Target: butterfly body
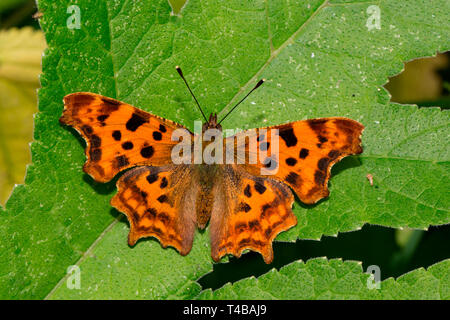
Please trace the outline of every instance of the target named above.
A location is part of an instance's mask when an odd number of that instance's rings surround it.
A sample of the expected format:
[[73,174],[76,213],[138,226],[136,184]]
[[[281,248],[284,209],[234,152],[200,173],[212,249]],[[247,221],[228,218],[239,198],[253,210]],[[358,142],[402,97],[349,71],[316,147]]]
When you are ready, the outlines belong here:
[[[298,121],[271,127],[248,130],[223,139],[223,155],[230,154],[225,146],[234,146],[231,162],[214,163],[196,160],[195,155],[197,149],[202,156],[217,140],[205,138],[210,129],[221,134],[222,128],[215,113],[202,126],[201,134],[194,134],[175,122],[148,113],[123,102],[92,93],[78,92],[64,97],[65,108],[60,123],[74,127],[87,141],[86,153],[87,161],[83,169],[97,181],[108,182],[121,171],[127,170],[117,181],[118,192],[111,200],[111,204],[126,215],[130,225],[128,243],[133,246],[140,238],[153,236],[158,239],[163,247],[172,246],[185,256],[191,250],[196,228],[204,229],[209,224],[212,258],[217,261],[226,254],[232,254],[239,257],[245,249],[259,251],[267,264],[273,260],[272,242],[279,233],[296,225],[297,219],[291,209],[294,201],[293,190],[304,203],[311,204],[329,195],[327,185],[332,165],[344,157],[362,152],[360,136],[364,127],[354,120],[336,117]],[[188,152],[182,154],[186,161],[177,163],[173,161],[173,152],[180,141],[173,138],[178,129],[184,130]],[[275,158],[272,153],[278,144],[279,150]],[[255,163],[248,162],[254,155]],[[243,156],[236,150],[243,150]],[[271,171],[274,163],[276,170]]]

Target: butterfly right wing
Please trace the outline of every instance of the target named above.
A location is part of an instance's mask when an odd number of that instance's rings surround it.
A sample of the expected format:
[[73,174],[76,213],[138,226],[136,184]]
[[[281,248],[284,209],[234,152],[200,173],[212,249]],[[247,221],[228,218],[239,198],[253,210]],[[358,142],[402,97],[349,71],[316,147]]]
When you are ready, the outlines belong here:
[[111,199],[111,205],[126,215],[130,225],[128,240],[129,245],[133,245],[141,238],[153,236],[157,238],[163,247],[171,246],[177,249],[181,255],[186,255],[191,250],[196,226],[196,209],[195,202],[197,194],[196,182],[193,178],[193,166],[181,164],[157,167],[143,166],[134,168],[126,172],[117,182],[118,193]]
[[[265,169],[264,175],[272,177],[286,184],[293,189],[303,203],[312,204],[329,195],[328,182],[332,166],[344,157],[362,152],[361,137],[364,126],[358,122],[348,118],[334,117],[332,118],[324,118],[304,120],[265,128],[253,129],[238,133],[237,135],[226,138],[225,144],[235,144],[235,150],[244,149],[246,160],[236,153],[236,160],[247,161],[242,166],[250,173],[260,176]],[[243,138],[244,134],[256,140],[255,149],[250,148],[250,143],[244,139],[238,140],[239,136]],[[253,165],[247,160],[252,157],[258,160]],[[260,155],[263,150],[268,156],[262,159]],[[278,142],[278,153],[272,149]],[[272,141],[273,137],[277,140]]]

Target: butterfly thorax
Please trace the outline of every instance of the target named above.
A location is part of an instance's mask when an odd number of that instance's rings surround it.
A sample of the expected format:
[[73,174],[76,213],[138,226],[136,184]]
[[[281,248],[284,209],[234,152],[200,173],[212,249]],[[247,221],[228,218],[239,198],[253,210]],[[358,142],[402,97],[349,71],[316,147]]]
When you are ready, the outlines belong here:
[[[207,122],[203,123],[202,128],[202,136],[200,144],[202,145],[202,154],[207,146],[216,141],[218,135],[220,135],[220,139],[222,139],[223,138],[222,133],[222,126],[218,123],[217,118],[217,114],[216,114],[211,113]],[[197,138],[199,138],[198,135]]]

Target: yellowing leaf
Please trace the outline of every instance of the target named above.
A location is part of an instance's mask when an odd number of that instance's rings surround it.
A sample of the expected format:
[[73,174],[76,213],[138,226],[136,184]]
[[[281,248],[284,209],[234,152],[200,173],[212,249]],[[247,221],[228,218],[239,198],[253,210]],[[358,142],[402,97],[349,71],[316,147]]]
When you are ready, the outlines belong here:
[[38,76],[41,70],[41,59],[45,44],[43,33],[29,28],[0,31],[0,203],[4,202],[10,193],[14,184],[23,183],[26,165],[30,160],[29,143],[32,139],[33,125],[33,115],[37,109],[37,89],[39,85]]

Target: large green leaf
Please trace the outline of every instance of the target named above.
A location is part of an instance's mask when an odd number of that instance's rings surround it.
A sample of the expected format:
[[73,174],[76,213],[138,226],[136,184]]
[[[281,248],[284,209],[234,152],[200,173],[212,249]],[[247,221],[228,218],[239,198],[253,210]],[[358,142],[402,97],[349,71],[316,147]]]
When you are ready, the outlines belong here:
[[[312,207],[295,204],[298,226],[281,235],[278,239],[314,238],[357,229],[367,222],[393,227],[421,228],[450,222],[449,205],[449,157],[448,138],[449,114],[436,108],[419,109],[415,106],[391,104],[387,93],[382,87],[388,77],[401,71],[403,61],[449,49],[447,14],[450,8],[448,1],[377,1],[381,15],[381,29],[366,28],[368,2],[330,1],[210,1],[190,0],[178,16],[170,15],[171,9],[166,0],[142,2],[126,1],[68,1],[40,0],[39,9],[45,13],[41,21],[49,47],[43,60],[42,88],[39,93],[39,111],[35,120],[35,141],[32,146],[33,165],[29,167],[25,184],[16,188],[0,218],[0,296],[8,298],[136,298],[183,298],[195,296],[201,288],[194,281],[212,268],[207,232],[197,234],[192,253],[182,258],[171,249],[163,250],[155,240],[141,241],[132,249],[126,245],[127,226],[110,207],[109,201],[115,189],[114,183],[98,184],[80,170],[84,161],[83,143],[77,134],[59,125],[63,95],[78,91],[91,91],[119,99],[193,128],[193,120],[201,118],[173,66],[180,65],[207,112],[224,112],[263,76],[269,80],[224,123],[225,128],[247,128],[323,116],[346,116],[362,122],[366,127],[363,138],[365,150],[361,157],[348,158],[334,168],[330,185],[331,197]],[[81,290],[68,289],[65,283],[66,267],[77,263],[81,269]],[[67,6],[79,4],[81,16],[81,29],[66,28]],[[374,176],[374,187],[365,179],[368,172]]]
[[274,269],[259,278],[247,278],[232,284],[228,283],[223,287],[215,291],[205,290],[196,298],[201,299],[386,299],[441,299],[446,300],[450,299],[450,260],[446,260],[429,267],[427,271],[421,268],[408,273],[396,279],[388,278],[377,285],[374,277],[364,273],[360,263],[353,261],[343,261],[339,259],[327,260],[323,258],[310,259],[307,263],[298,260],[278,270]]

